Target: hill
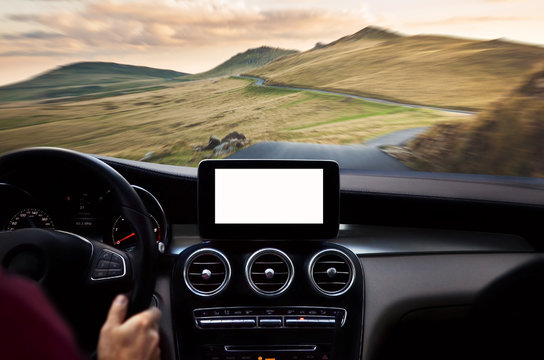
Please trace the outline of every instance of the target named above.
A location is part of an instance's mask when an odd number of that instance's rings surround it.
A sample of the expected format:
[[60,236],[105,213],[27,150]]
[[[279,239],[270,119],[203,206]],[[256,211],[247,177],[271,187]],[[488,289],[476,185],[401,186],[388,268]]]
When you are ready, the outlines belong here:
[[299,52],[296,50],[291,50],[262,46],[262,47],[250,49],[242,53],[237,54],[218,66],[208,71],[186,77],[182,80],[191,80],[215,77],[237,75],[264,66],[276,60],[288,55],[292,55]]
[[0,88],[0,101],[12,101],[46,99],[66,99],[81,98],[82,96],[91,97],[111,96],[154,89],[158,85],[177,77],[188,75],[187,74],[170,70],[157,69],[148,67],[127,65],[105,62],[80,62],[59,67],[29,80],[6,86]]
[[409,143],[406,149],[405,160],[408,165],[418,170],[427,171],[455,172],[540,177],[544,177],[544,69],[531,76],[528,81],[489,109],[479,114],[473,121],[466,123],[453,123],[436,125]]
[[368,27],[356,33],[342,38],[327,45],[320,44],[311,50],[281,59],[246,74],[265,78],[269,84],[278,84],[300,87],[317,88],[410,103],[473,110],[483,109],[506,93],[517,87],[535,68],[544,58],[544,48],[501,40],[483,41],[431,35],[404,36],[374,27]]

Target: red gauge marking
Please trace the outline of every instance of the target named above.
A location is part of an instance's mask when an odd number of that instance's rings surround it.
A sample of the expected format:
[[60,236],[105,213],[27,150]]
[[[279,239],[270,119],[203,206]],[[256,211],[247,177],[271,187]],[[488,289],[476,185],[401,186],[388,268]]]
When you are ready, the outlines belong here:
[[120,244],[121,242],[126,240],[135,235],[135,233],[131,233],[131,234],[115,242],[116,245]]

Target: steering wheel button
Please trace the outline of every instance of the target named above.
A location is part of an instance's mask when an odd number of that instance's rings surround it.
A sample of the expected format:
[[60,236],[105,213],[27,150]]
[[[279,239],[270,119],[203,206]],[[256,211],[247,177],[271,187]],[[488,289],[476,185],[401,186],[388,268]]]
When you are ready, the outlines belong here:
[[115,269],[113,270],[108,270],[107,275],[111,277],[112,276],[119,276],[123,274],[123,271],[120,269]]
[[97,265],[96,268],[97,269],[109,269],[110,267],[110,261],[102,260],[100,260]]
[[93,271],[92,276],[94,279],[98,279],[107,277],[108,275],[108,270],[100,270],[98,269]]
[[107,251],[103,251],[100,256],[99,258],[102,260],[110,261],[112,258],[112,253],[111,253]]
[[122,267],[122,263],[120,262],[113,262],[113,261],[109,263],[109,269],[121,269]]

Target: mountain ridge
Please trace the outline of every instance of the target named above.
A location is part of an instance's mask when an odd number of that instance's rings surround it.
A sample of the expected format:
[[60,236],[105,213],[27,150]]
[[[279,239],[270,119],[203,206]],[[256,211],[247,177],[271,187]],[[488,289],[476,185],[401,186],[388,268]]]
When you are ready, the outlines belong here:
[[321,89],[414,104],[469,110],[483,109],[520,84],[544,58],[544,47],[507,41],[503,39],[487,40],[477,40],[438,35],[404,35],[374,27],[367,27],[355,33],[341,38],[326,45],[318,43],[313,49],[281,59],[246,73],[248,75],[264,78],[268,84]]
[[250,48],[243,52],[240,52],[230,58],[224,62],[209,70],[198,74],[190,75],[183,80],[190,80],[207,78],[225,76],[238,75],[244,72],[252,70],[266,65],[277,60],[287,56],[299,53],[298,50],[285,49],[277,47],[262,46],[257,48]]
[[60,98],[79,98],[83,96],[94,96],[122,94],[137,91],[144,91],[163,82],[188,75],[186,73],[143,66],[128,65],[111,62],[76,62],[55,68],[24,81],[0,87],[0,98],[4,101],[15,101]]

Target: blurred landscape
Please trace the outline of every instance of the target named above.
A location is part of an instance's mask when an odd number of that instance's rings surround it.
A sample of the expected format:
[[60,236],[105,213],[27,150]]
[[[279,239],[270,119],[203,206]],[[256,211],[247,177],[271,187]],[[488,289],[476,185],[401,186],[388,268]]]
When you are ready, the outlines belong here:
[[504,100],[496,102],[489,109],[482,112],[472,121],[460,123],[438,124],[412,141],[407,146],[400,148],[388,148],[388,152],[402,160],[411,168],[423,171],[525,176],[530,177],[544,177],[544,69],[530,77],[527,82],[507,96]]
[[[180,165],[196,166],[201,159],[215,156],[211,150],[195,151],[195,147],[207,144],[210,135],[223,137],[234,130],[244,134],[250,144],[262,141],[284,141],[333,144],[360,144],[370,139],[402,129],[432,127],[405,147],[383,149],[416,170],[491,173],[507,175],[544,176],[542,141],[544,137],[542,100],[544,48],[501,40],[481,41],[429,35],[405,36],[373,27],[367,28],[328,44],[320,44],[306,52],[267,47],[251,49],[206,72],[194,74],[111,63],[86,62],[66,65],[27,81],[0,88],[0,152],[31,146],[60,146],[90,153]],[[406,103],[480,112],[476,116],[367,101],[341,95],[322,94],[310,91],[256,86],[252,80],[237,77],[241,73],[265,79],[266,83],[332,91]]]
[[266,79],[268,84],[283,84],[300,87],[310,87],[393,100],[403,102],[461,109],[478,110],[482,109],[519,86],[532,73],[538,70],[538,65],[544,61],[544,48],[505,41],[500,39],[485,41],[428,35],[404,36],[374,27],[368,27],[352,35],[344,37],[327,45],[319,44],[315,49],[291,56],[248,73]]

